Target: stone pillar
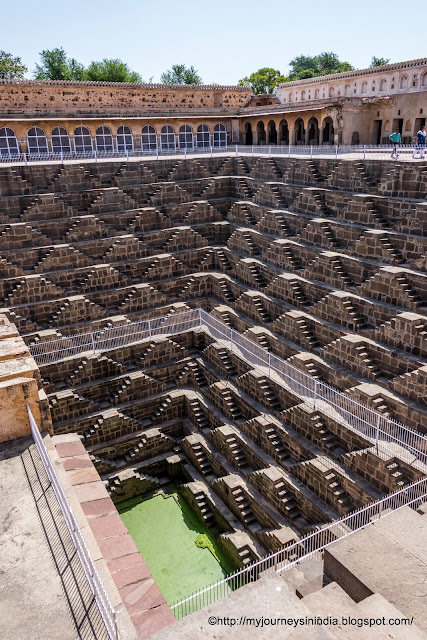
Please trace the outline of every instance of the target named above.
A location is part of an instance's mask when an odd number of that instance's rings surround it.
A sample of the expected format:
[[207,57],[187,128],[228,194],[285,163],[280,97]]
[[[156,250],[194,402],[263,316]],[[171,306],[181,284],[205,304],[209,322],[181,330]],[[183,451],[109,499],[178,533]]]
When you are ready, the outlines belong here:
[[4,314],[0,314],[0,443],[32,434],[27,409],[28,405],[40,430],[52,430],[51,418],[48,401],[42,386],[40,373],[36,363],[29,353],[27,346],[19,335],[15,325],[11,323]]

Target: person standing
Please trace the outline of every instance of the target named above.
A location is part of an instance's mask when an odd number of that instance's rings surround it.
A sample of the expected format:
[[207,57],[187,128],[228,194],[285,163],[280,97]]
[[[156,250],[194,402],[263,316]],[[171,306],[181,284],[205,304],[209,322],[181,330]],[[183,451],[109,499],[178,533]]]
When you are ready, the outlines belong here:
[[397,161],[398,157],[398,146],[401,142],[401,135],[398,127],[397,127],[394,133],[392,133],[389,137],[393,145],[393,150],[391,156],[392,160],[394,157]]
[[420,159],[424,159],[424,154],[426,143],[426,130],[425,126],[422,126],[420,130],[417,133],[415,137],[415,147],[413,155],[414,159],[417,152],[418,150],[420,158]]

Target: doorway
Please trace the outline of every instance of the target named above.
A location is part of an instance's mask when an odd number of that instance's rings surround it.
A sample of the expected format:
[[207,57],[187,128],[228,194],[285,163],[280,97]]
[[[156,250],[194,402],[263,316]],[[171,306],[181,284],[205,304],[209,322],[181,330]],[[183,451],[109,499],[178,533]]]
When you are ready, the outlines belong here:
[[382,124],[382,120],[375,120],[374,123],[374,142],[377,146],[381,144]]

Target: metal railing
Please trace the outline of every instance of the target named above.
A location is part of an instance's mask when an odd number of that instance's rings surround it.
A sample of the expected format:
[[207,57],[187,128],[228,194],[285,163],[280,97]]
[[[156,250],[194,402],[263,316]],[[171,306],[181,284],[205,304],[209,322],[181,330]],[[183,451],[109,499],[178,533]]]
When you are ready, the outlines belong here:
[[73,543],[78,555],[107,631],[111,640],[118,640],[118,630],[117,626],[116,615],[94,563],[86,543],[55,470],[29,406],[27,405],[28,414],[33,438],[37,449],[58,502]]
[[423,478],[394,493],[370,505],[364,507],[322,528],[244,568],[239,570],[174,604],[170,607],[177,619],[181,618],[215,602],[239,588],[257,580],[261,575],[270,572],[281,573],[301,562],[313,557],[320,560],[325,549],[337,542],[376,522],[380,519],[406,506],[417,508],[427,500],[427,478]]
[[86,353],[93,353],[116,349],[138,341],[164,335],[172,335],[193,329],[202,328],[210,333],[213,338],[223,341],[225,347],[255,368],[259,369],[274,382],[280,384],[297,399],[305,402],[313,409],[321,412],[360,436],[368,448],[375,445],[376,454],[384,460],[397,457],[411,465],[423,469],[423,464],[427,464],[427,437],[389,418],[349,396],[309,375],[255,343],[202,309],[193,309],[181,313],[177,313],[158,318],[118,326],[84,334],[67,336],[57,340],[34,343],[29,345],[30,352],[39,366],[48,365],[68,357]]
[[[129,161],[136,161],[144,159],[155,159],[179,156],[185,158],[195,156],[211,157],[220,154],[243,156],[276,156],[287,157],[351,159],[359,158],[368,159],[391,159],[392,145],[336,145],[332,144],[314,145],[299,144],[295,145],[244,145],[234,144],[199,146],[190,145],[183,147],[178,144],[170,147],[159,144],[153,149],[145,149],[136,148],[120,151],[116,149],[109,151],[104,151],[94,148],[90,151],[49,151],[37,153],[29,153],[19,152],[8,154],[0,152],[0,163],[8,164],[51,163],[59,163],[85,161],[94,162],[117,159]],[[419,155],[419,151],[413,144],[400,144],[398,151],[399,160],[410,160],[414,153]]]

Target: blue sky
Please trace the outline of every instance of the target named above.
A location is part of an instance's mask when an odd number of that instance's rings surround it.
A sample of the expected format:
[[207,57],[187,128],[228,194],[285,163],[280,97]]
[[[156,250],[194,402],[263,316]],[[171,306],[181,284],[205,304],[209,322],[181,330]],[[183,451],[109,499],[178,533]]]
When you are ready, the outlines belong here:
[[351,4],[345,1],[281,0],[218,0],[210,2],[192,0],[176,1],[128,0],[122,3],[117,0],[76,0],[62,5],[56,0],[16,0],[2,3],[0,48],[20,56],[32,74],[40,50],[63,46],[68,54],[84,64],[104,58],[121,58],[147,81],[152,77],[154,82],[159,81],[161,73],[177,62],[195,66],[205,83],[234,84],[241,78],[264,66],[274,67],[286,75],[290,59],[300,54],[314,55],[322,51],[333,51],[359,69],[370,65],[371,56],[385,57],[394,62],[427,56],[425,6],[420,0],[391,1],[359,0]]

